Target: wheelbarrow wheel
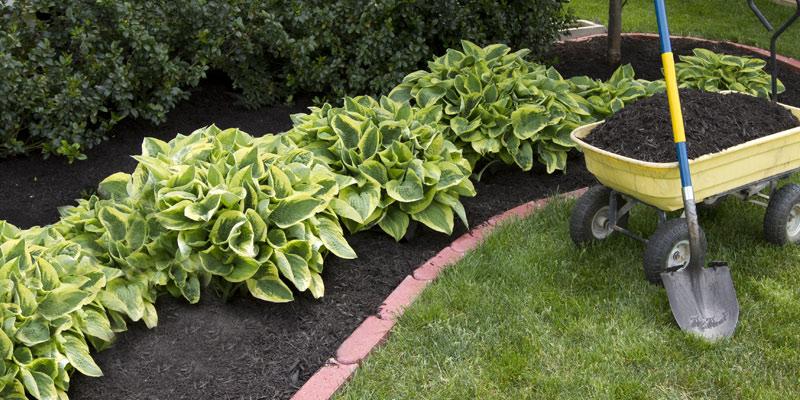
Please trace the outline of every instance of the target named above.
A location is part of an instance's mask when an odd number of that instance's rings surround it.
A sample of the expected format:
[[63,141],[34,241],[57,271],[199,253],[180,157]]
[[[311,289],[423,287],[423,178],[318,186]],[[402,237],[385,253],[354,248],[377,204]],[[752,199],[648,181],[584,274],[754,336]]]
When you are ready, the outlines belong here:
[[[661,224],[649,239],[645,251],[643,259],[644,274],[648,281],[656,284],[661,283],[661,273],[667,271],[674,271],[682,269],[689,265],[692,256],[690,252],[688,227],[685,217],[668,220]],[[699,256],[704,257],[707,244],[705,235],[701,228],[700,233],[700,245],[704,252]],[[700,259],[701,266],[705,260]]]
[[[573,208],[570,220],[570,236],[574,243],[579,246],[585,246],[598,241],[605,239],[614,232],[608,217],[610,195],[612,190],[602,185],[595,185],[588,189],[576,202]],[[621,227],[626,227],[628,220],[628,213],[618,218],[617,225]],[[618,202],[620,209],[622,206],[622,201]]]
[[767,241],[778,245],[793,244],[800,243],[800,185],[794,184],[787,184],[772,194],[764,218],[764,234]]

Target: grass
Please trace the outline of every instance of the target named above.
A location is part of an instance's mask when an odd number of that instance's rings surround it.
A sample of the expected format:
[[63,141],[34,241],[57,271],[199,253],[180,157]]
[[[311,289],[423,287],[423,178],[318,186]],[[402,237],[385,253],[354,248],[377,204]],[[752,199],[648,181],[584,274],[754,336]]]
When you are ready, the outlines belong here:
[[[671,34],[698,36],[719,40],[728,40],[769,49],[770,35],[749,8],[745,0],[667,0],[666,4]],[[623,9],[623,32],[656,32],[656,25],[652,0],[629,0]],[[572,0],[568,6],[579,18],[599,21],[607,25],[608,15],[608,0]],[[778,53],[800,59],[800,21],[796,21],[778,40]],[[776,4],[766,0],[758,0],[756,3],[763,13],[776,28],[792,15],[795,8]]]
[[[572,202],[558,201],[523,221],[502,225],[485,243],[443,274],[401,318],[388,343],[369,357],[337,399],[413,399],[640,398],[644,399],[733,398],[794,398],[800,391],[800,248],[770,246],[761,239],[762,208],[731,199],[700,221],[709,236],[709,258],[729,261],[741,306],[740,322],[734,338],[712,344],[680,331],[674,323],[663,287],[646,283],[641,270],[642,247],[626,237],[616,236],[588,249],[576,250],[568,239],[567,222]],[[649,209],[636,209],[630,223],[634,229],[650,233],[655,227],[655,214]]]

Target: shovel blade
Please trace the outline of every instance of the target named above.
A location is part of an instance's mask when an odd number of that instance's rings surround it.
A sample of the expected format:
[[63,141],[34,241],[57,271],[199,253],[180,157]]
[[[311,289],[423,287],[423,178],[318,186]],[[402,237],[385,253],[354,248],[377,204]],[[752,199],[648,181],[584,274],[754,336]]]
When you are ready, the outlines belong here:
[[666,290],[673,315],[680,328],[685,331],[696,334],[711,341],[732,336],[738,322],[739,307],[729,267],[725,265],[706,268],[699,266],[691,266],[678,271],[661,273],[662,281]]

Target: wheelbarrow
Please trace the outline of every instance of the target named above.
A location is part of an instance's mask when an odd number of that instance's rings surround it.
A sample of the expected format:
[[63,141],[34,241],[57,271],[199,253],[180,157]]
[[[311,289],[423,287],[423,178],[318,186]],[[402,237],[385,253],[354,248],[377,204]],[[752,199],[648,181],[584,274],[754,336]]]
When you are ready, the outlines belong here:
[[[695,205],[714,206],[721,198],[734,197],[766,207],[764,233],[767,241],[779,244],[800,243],[800,185],[789,184],[779,187],[779,182],[800,170],[800,126],[779,132],[689,161],[687,157],[683,125],[663,0],[654,0],[678,161],[669,163],[646,162],[615,154],[593,146],[584,141],[602,121],[580,127],[572,132],[571,138],[583,152],[587,168],[600,182],[576,201],[570,220],[570,237],[579,246],[605,239],[616,231],[646,244],[642,267],[646,279],[653,283],[663,282],[676,320],[682,329],[712,340],[731,336],[738,321],[739,308],[729,268],[724,262],[713,262],[705,269],[706,238],[697,221]],[[648,239],[627,229],[628,214],[639,203],[657,210],[658,228]],[[775,43],[779,35],[800,16],[800,0],[797,12],[773,34],[771,50],[773,63],[773,101],[777,97],[776,88]],[[768,29],[773,29],[750,0],[749,5]],[[684,212],[680,218],[669,219],[667,212],[680,210]],[[778,103],[799,118],[800,109]]]
[[[643,263],[644,274],[647,280],[654,283],[661,282],[661,273],[687,267],[691,258],[685,221],[681,218],[669,219],[666,213],[684,208],[680,190],[680,179],[677,162],[659,163],[641,161],[606,151],[584,141],[602,121],[579,127],[571,133],[572,139],[583,152],[587,168],[601,184],[591,188],[575,202],[570,221],[570,236],[577,245],[584,245],[605,239],[614,232],[619,232],[646,244]],[[734,197],[765,207],[764,232],[766,241],[781,245],[800,242],[800,185],[790,183],[780,187],[779,182],[800,170],[800,126],[750,141],[713,154],[704,155],[689,162],[692,173],[695,202],[701,207],[713,207],[724,197]],[[658,227],[649,239],[627,229],[628,215],[636,204],[643,204],[657,210]],[[800,120],[800,108],[780,104],[795,114]]]

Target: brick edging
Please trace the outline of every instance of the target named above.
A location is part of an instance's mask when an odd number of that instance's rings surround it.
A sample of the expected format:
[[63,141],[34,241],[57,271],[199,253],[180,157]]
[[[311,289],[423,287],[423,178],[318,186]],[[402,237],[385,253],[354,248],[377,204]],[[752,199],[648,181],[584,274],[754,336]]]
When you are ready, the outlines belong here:
[[337,349],[335,357],[331,359],[322,367],[293,395],[292,400],[323,400],[328,399],[347,382],[359,365],[373,349],[383,343],[388,336],[397,319],[404,311],[442,271],[462,258],[465,253],[475,248],[500,224],[511,219],[526,217],[556,198],[575,198],[583,194],[588,188],[583,188],[574,191],[525,203],[495,216],[461,236],[433,257],[425,262],[404,279],[383,302],[377,314],[368,316]]
[[[757,47],[724,40],[715,40],[691,36],[670,35],[671,39],[684,39],[710,43],[723,43],[759,54],[763,56],[770,56],[769,50]],[[790,57],[777,54],[777,60],[800,74],[800,60]],[[622,36],[627,37],[640,38],[657,39],[659,35],[654,33],[634,32],[622,33]],[[577,42],[586,41],[594,38],[606,36],[606,34],[596,34],[572,39],[565,39],[564,42]]]

